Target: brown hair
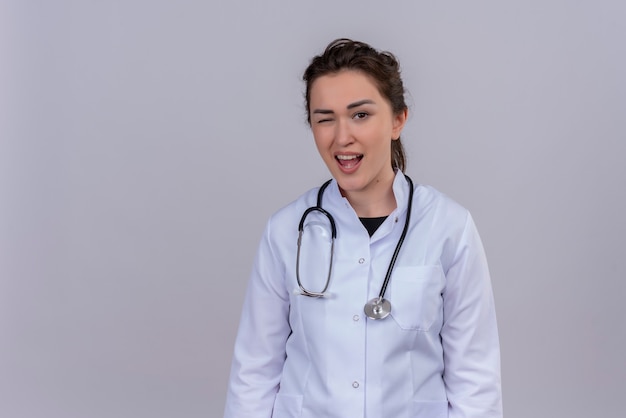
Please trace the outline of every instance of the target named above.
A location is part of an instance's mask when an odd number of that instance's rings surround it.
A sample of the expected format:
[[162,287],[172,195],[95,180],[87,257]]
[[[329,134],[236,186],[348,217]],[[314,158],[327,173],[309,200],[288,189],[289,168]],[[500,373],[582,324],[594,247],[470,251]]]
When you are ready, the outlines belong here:
[[[330,74],[337,73],[343,70],[354,70],[359,71],[370,77],[376,85],[381,95],[389,101],[393,113],[397,115],[408,108],[405,102],[403,83],[400,74],[399,62],[392,53],[385,51],[380,52],[365,43],[342,38],[330,43],[322,54],[314,57],[302,76],[306,84],[305,101],[306,101],[307,119],[310,125],[310,91],[313,83],[317,78]],[[391,141],[391,163],[393,168],[404,171],[406,164],[406,159],[403,145],[399,139]]]

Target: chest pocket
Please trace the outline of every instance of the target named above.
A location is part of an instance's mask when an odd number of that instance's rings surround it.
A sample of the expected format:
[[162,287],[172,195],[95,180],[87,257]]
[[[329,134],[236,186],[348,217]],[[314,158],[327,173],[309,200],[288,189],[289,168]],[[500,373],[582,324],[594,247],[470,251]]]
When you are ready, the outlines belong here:
[[441,267],[437,265],[431,266],[399,266],[395,268],[390,283],[391,293],[388,298],[392,305],[391,315],[400,328],[406,330],[429,331],[433,325],[442,315],[442,292],[446,281]]

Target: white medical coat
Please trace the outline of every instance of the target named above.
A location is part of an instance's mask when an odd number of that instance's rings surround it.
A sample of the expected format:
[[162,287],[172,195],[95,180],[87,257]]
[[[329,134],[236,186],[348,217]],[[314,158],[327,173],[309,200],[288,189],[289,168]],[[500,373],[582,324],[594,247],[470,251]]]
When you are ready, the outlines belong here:
[[[311,190],[270,218],[262,238],[249,283],[235,346],[224,418],[348,418],[357,417],[380,418],[493,418],[502,417],[499,346],[494,305],[488,269],[481,241],[469,212],[431,187],[416,184],[409,229],[395,266],[385,297],[392,303],[391,315],[383,320],[370,320],[363,313],[364,303],[378,295],[392,254],[404,226],[409,192],[405,177],[398,171],[393,186],[397,207],[371,237],[346,199],[342,197],[334,179],[323,195],[323,207],[333,215],[337,225],[333,266],[328,298],[312,298],[298,294],[295,272],[298,226],[303,211],[316,203],[317,189]],[[301,281],[308,290],[319,291],[325,283],[329,259],[326,244],[312,239],[302,245]],[[307,229],[319,230],[326,219],[314,213],[307,218]]]

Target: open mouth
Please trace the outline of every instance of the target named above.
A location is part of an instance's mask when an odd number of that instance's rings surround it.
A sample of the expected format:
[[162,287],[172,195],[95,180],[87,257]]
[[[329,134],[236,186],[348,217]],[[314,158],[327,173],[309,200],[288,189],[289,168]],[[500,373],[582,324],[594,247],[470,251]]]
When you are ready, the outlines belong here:
[[350,169],[354,167],[362,160],[363,156],[362,154],[354,154],[352,155],[336,155],[335,158],[338,162],[341,167],[345,169]]

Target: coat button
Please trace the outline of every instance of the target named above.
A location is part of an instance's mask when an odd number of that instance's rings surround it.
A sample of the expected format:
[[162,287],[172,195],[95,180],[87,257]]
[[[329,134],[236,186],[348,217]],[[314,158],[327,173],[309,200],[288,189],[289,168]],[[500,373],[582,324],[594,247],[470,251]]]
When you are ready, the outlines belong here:
[[358,315],[354,315],[353,317],[353,321],[355,321],[355,322],[360,320],[360,316]]
[[356,381],[355,380],[352,384],[352,387],[356,389],[357,388],[359,387],[359,383]]
[[359,264],[362,264],[366,261],[365,260],[364,258],[360,258],[358,261]]

